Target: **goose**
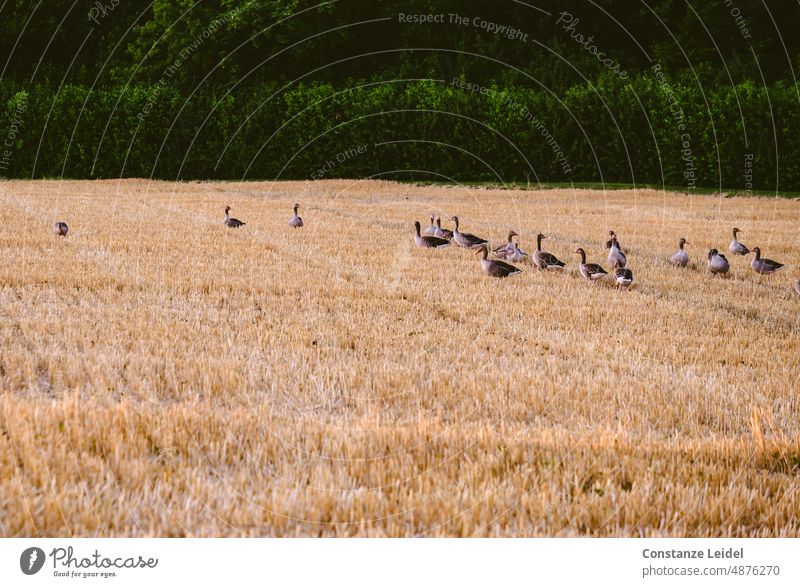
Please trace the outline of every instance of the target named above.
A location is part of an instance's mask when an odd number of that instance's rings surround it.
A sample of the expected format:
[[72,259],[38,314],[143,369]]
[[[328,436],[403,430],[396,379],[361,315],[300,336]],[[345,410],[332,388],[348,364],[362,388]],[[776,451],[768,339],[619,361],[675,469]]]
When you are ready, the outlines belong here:
[[633,275],[631,270],[626,267],[620,266],[618,263],[614,270],[614,277],[618,288],[623,287],[628,288],[632,283],[633,279]]
[[304,225],[302,218],[298,214],[298,208],[300,207],[299,203],[294,203],[293,207],[294,213],[288,222],[288,226],[295,228],[303,227]]
[[757,273],[764,275],[772,274],[782,269],[784,265],[771,259],[761,258],[761,252],[759,247],[754,247],[752,251],[756,257],[752,260],[751,265],[752,269]]
[[420,232],[421,228],[419,221],[415,221],[415,241],[417,246],[425,248],[440,248],[449,245],[449,241],[445,239],[429,235],[421,236]]
[[528,262],[530,261],[530,256],[520,248],[518,243],[514,243],[514,251],[505,258],[513,263]]
[[453,232],[447,229],[443,229],[441,226],[441,218],[437,216],[436,223],[436,230],[434,236],[448,240],[451,240],[453,236]]
[[484,272],[491,277],[503,278],[523,273],[520,269],[503,261],[488,259],[488,246],[484,243],[479,245],[479,247],[475,254],[482,254],[481,265]]
[[519,234],[512,230],[508,232],[507,243],[496,248],[493,252],[494,256],[499,259],[507,259],[514,251],[514,246],[513,237]]
[[581,259],[579,269],[582,276],[586,279],[593,282],[608,274],[607,272],[603,267],[598,264],[586,264],[586,255],[584,249],[579,248],[574,251],[574,254],[580,255]]
[[730,265],[725,256],[719,253],[717,249],[711,249],[708,254],[708,267],[713,276],[719,274],[723,275],[729,272]]
[[431,214],[430,219],[430,225],[425,229],[424,234],[426,236],[437,236],[436,233],[436,228],[437,228],[434,222],[435,218],[435,214]]
[[246,224],[246,223],[234,218],[230,217],[229,212],[231,210],[231,206],[225,206],[225,217],[223,222],[226,227],[233,228],[237,228],[242,226]]
[[616,234],[614,230],[610,231],[609,231],[608,235],[612,238],[607,241],[606,240],[605,247],[606,249],[610,249],[612,246],[612,241],[615,236],[616,238]]
[[486,244],[488,245],[488,241],[469,233],[461,233],[459,230],[459,220],[457,216],[451,218],[455,225],[453,232],[453,238],[458,246],[465,248],[474,248]]
[[677,251],[670,257],[669,262],[674,265],[680,267],[686,267],[688,263],[689,259],[688,253],[684,249],[684,245],[689,244],[684,237],[679,240],[679,250]]
[[537,248],[533,255],[533,261],[540,270],[559,270],[565,268],[565,263],[561,261],[552,254],[541,249],[541,241],[547,237],[541,233],[537,235]]
[[65,237],[69,231],[68,226],[65,222],[59,221],[55,222],[52,228],[52,233],[59,236]]
[[733,231],[733,239],[729,245],[729,250],[732,254],[741,256],[748,255],[750,251],[747,246],[741,243],[737,240],[737,233],[741,232],[739,229],[734,227],[732,233]]
[[608,256],[608,263],[613,269],[617,266],[624,268],[627,264],[627,260],[625,254],[620,250],[616,235],[612,233],[610,250]]

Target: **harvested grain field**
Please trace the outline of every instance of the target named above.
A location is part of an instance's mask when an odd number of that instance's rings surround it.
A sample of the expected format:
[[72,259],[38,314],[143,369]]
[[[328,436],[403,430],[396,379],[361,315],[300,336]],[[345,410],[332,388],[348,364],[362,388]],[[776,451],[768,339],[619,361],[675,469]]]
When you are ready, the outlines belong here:
[[[775,198],[731,198],[644,191],[514,191],[416,186],[376,181],[257,183],[174,183],[129,180],[0,182],[0,534],[21,536],[800,536],[800,298],[792,289],[800,271],[800,202]],[[464,249],[427,250],[414,247],[413,220],[427,226],[433,212],[459,216],[462,229],[501,243],[510,227],[521,233],[521,248],[532,253],[537,231],[547,234],[546,248],[568,263],[564,273],[526,272],[504,281],[484,276],[477,256]],[[580,279],[573,250],[583,246],[590,262],[605,262],[605,239],[615,229],[634,273],[634,285],[628,292]],[[779,274],[760,277],[749,270],[750,257],[731,257],[731,278],[710,277],[704,259],[710,246],[726,251],[733,225],[743,230],[740,240],[788,266]],[[680,270],[665,263],[682,236],[689,240],[690,267]],[[234,231],[222,225],[225,205],[247,225]],[[294,200],[300,202],[305,228],[288,228]],[[68,237],[50,233],[55,220],[68,222]]]

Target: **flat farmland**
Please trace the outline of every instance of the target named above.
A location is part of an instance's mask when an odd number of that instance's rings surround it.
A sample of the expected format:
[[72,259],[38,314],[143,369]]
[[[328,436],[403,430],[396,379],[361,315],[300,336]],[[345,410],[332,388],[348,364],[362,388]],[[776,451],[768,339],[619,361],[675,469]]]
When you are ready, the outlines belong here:
[[[792,288],[800,273],[800,202],[786,199],[688,195],[646,190],[497,190],[366,181],[183,183],[124,181],[5,181],[0,191],[0,534],[11,536],[800,536],[800,298]],[[525,264],[523,274],[501,281],[484,275],[475,252],[453,246],[434,251],[414,246],[413,221],[428,225],[432,213],[460,217],[461,229],[501,244],[510,228],[521,234],[520,246],[531,254],[538,231],[548,236],[544,247],[567,263],[566,271],[542,273]],[[635,278],[630,291],[581,279],[573,250],[583,246],[590,262],[605,263],[607,231],[616,230]],[[741,241],[787,266],[775,276],[756,276],[746,258],[730,256],[730,278],[710,277],[704,257],[712,246],[726,253],[734,225],[742,230]],[[690,266],[680,270],[665,263],[683,236],[689,241]],[[234,231],[222,225],[225,205],[247,225]],[[296,231],[286,225],[296,200],[306,226]],[[57,219],[70,225],[65,239],[50,233]]]

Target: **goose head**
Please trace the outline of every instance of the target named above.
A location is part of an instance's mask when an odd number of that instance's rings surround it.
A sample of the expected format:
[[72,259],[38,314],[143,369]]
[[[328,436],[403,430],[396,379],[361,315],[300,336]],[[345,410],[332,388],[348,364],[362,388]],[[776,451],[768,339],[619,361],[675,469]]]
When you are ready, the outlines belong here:
[[488,248],[485,243],[481,245],[477,249],[475,254],[481,254],[483,259],[486,260],[488,256]]
[[226,206],[225,209],[225,214],[227,215],[231,209],[231,207],[230,206]]
[[682,249],[685,247],[683,246],[689,244],[684,237],[679,240],[679,248]]

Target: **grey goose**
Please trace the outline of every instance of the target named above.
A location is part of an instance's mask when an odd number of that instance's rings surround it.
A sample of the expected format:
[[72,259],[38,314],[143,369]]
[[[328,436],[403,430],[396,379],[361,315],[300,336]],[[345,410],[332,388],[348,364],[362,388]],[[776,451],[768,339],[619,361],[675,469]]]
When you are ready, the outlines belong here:
[[63,221],[55,222],[52,228],[52,233],[59,236],[65,237],[67,234],[69,229],[67,224]]
[[612,233],[611,244],[607,260],[610,267],[614,268],[618,267],[625,267],[627,264],[627,260],[625,254],[621,251],[616,235]]
[[624,267],[617,265],[614,269],[613,275],[618,288],[623,287],[627,288],[632,284],[633,280],[633,275],[631,270],[626,267]]
[[739,229],[734,227],[732,231],[733,235],[733,239],[729,245],[728,249],[732,254],[741,256],[748,255],[750,251],[747,246],[739,242],[737,238],[737,234],[741,232]]
[[533,255],[533,262],[540,270],[559,270],[565,268],[565,263],[561,261],[551,253],[542,250],[541,245],[541,241],[547,237],[540,233],[537,236],[537,248]]
[[770,259],[761,258],[761,251],[759,247],[754,247],[751,252],[755,254],[754,258],[751,262],[752,269],[757,273],[764,275],[772,274],[784,268],[783,264]]
[[469,233],[463,233],[459,231],[459,220],[457,216],[453,216],[450,220],[454,222],[453,239],[457,245],[464,248],[474,248],[488,243],[488,241]]
[[684,250],[684,245],[689,244],[684,237],[679,240],[679,250],[672,254],[669,260],[670,263],[679,267],[686,267],[689,261],[688,253]]
[[499,260],[492,260],[488,259],[488,248],[486,244],[481,244],[475,254],[482,254],[481,265],[484,272],[491,277],[504,278],[522,273],[522,270],[514,266]]
[[300,207],[299,203],[294,203],[293,207],[294,215],[289,219],[288,224],[290,227],[297,228],[303,227],[304,225],[302,218],[298,214],[298,208]]
[[419,221],[415,221],[415,241],[417,246],[424,248],[438,248],[450,245],[448,240],[434,236],[428,235],[423,236],[420,234],[421,228]]
[[435,218],[435,214],[431,214],[430,219],[430,225],[425,229],[424,234],[426,236],[437,236],[436,233],[436,225],[434,222]]
[[708,267],[713,276],[718,274],[723,275],[727,274],[730,268],[729,263],[725,256],[719,253],[717,249],[711,249],[708,254]]
[[437,216],[436,221],[436,228],[434,236],[445,239],[449,241],[453,238],[453,232],[447,229],[443,229],[441,226],[441,218]]
[[514,230],[509,230],[507,237],[507,242],[493,250],[493,254],[496,258],[501,259],[507,259],[514,251],[514,246],[513,237],[519,235]]
[[225,217],[223,223],[226,226],[230,228],[238,228],[245,225],[246,223],[239,220],[231,217],[229,213],[232,207],[229,206],[225,206]]
[[581,261],[579,265],[579,269],[582,276],[589,281],[593,282],[608,274],[607,272],[603,267],[598,264],[594,264],[586,263],[586,254],[583,248],[578,248],[573,252],[581,257]]

